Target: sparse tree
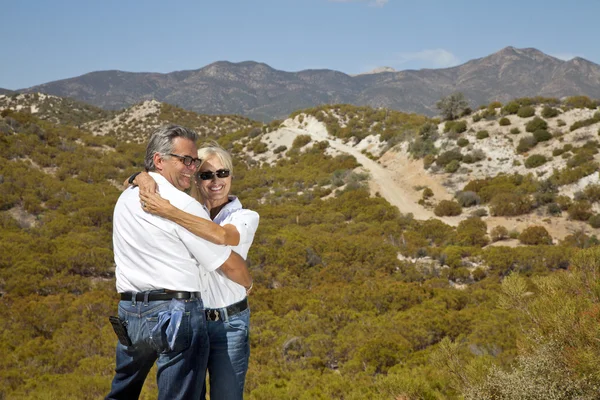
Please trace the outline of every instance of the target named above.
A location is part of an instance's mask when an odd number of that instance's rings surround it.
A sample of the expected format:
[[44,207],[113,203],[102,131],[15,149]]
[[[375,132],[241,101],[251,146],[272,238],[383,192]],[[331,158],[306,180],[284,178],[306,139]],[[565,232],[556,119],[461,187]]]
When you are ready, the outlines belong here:
[[454,120],[461,116],[465,109],[469,108],[469,104],[462,92],[456,92],[444,97],[436,103],[436,108],[440,111],[442,115],[445,120]]

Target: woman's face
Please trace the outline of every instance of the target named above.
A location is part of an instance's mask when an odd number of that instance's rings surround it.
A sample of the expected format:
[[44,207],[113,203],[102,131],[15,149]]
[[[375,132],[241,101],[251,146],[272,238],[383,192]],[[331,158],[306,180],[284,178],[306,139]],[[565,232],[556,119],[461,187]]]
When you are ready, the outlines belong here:
[[[203,163],[196,174],[196,182],[201,195],[204,200],[210,202],[213,206],[217,206],[227,202],[232,180],[231,173],[229,176],[220,178],[214,172],[227,170],[218,157],[214,155],[207,158]],[[206,175],[210,175],[211,171],[213,176],[205,180],[201,179],[201,173],[210,173]]]

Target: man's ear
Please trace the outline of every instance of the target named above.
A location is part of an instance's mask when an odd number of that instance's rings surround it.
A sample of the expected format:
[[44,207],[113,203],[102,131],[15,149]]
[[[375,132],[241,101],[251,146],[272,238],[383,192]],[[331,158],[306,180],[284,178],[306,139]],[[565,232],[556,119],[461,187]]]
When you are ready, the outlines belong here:
[[155,152],[153,156],[153,162],[157,171],[162,171],[164,167],[163,166],[164,160],[162,156],[157,152]]

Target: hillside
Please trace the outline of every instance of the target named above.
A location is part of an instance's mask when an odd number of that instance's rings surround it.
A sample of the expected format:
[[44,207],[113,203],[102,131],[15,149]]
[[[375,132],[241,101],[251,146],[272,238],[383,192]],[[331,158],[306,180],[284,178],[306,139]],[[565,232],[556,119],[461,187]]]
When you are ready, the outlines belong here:
[[[255,287],[250,297],[252,313],[251,358],[246,390],[247,399],[346,398],[391,399],[414,398],[484,400],[502,392],[508,398],[596,398],[597,362],[600,358],[597,277],[600,260],[596,225],[600,192],[597,185],[599,104],[584,97],[557,99],[519,99],[503,104],[493,103],[455,121],[441,121],[415,114],[347,105],[334,105],[298,110],[284,120],[263,124],[240,116],[203,116],[163,103],[148,101],[94,120],[77,105],[56,115],[56,97],[28,95],[12,99],[0,112],[0,319],[0,351],[11,356],[0,360],[0,397],[19,400],[44,398],[93,399],[106,395],[113,374],[115,338],[106,319],[117,307],[111,237],[113,207],[126,177],[142,168],[145,138],[155,125],[169,122],[189,124],[232,152],[235,162],[233,190],[248,208],[258,211],[262,219],[248,259]],[[157,398],[152,370],[140,398]],[[454,199],[462,212],[454,216],[439,204]],[[537,397],[527,394],[532,387],[516,383],[536,381]],[[574,232],[545,229],[563,224],[573,227]]]
[[38,85],[20,91],[37,92],[71,98],[111,110],[124,108],[148,100],[164,102],[202,114],[236,114],[263,121],[283,118],[296,110],[326,104],[346,103],[361,106],[380,107],[432,116],[436,114],[435,103],[443,96],[459,90],[470,99],[472,108],[495,101],[505,102],[514,98],[540,96],[563,98],[567,96],[584,95],[593,98],[600,98],[600,66],[580,58],[563,61],[547,55],[535,49],[519,49],[507,47],[497,52],[452,68],[397,71],[382,70],[382,72],[350,76],[334,70],[307,70],[296,72],[279,71],[265,64],[251,61],[236,63],[220,61],[196,70],[174,72],[165,74],[153,73],[134,73],[119,71],[97,71],[78,77]]

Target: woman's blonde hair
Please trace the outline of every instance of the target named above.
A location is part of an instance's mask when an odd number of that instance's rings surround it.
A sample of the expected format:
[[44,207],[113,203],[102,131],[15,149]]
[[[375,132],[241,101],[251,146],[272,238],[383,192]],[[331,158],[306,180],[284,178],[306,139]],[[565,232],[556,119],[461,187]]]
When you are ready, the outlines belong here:
[[[232,175],[233,173],[233,163],[231,154],[214,141],[210,141],[201,145],[197,152],[198,158],[202,160],[202,162],[199,168],[200,170],[206,159],[215,156],[220,160],[225,169],[228,169]],[[196,183],[197,172],[195,178],[192,182],[190,190],[190,195],[200,202],[203,203],[202,197]]]

